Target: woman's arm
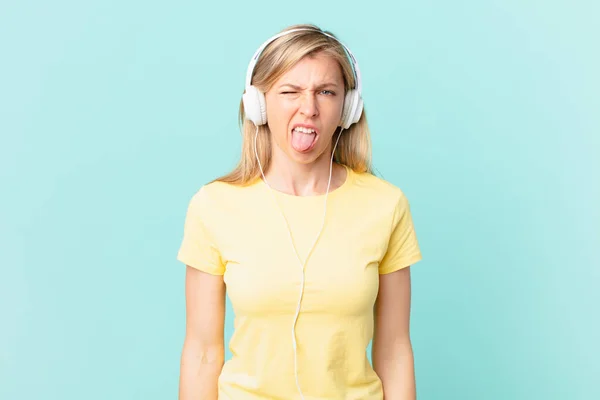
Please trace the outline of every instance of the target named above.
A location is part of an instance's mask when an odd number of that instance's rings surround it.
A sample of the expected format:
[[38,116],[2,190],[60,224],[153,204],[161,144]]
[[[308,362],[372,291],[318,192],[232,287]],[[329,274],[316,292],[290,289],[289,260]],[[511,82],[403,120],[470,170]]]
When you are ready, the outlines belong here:
[[410,308],[411,298],[410,266],[391,273],[380,275],[380,285],[379,292],[375,307],[375,329],[372,347],[372,356],[374,369],[382,381],[385,400],[416,400],[416,386],[414,368],[414,360],[409,331]]
[[186,333],[181,357],[180,372],[179,400],[217,400],[218,380],[224,361],[224,328],[225,306],[225,285],[222,276],[208,274],[187,265],[185,283],[186,311]]

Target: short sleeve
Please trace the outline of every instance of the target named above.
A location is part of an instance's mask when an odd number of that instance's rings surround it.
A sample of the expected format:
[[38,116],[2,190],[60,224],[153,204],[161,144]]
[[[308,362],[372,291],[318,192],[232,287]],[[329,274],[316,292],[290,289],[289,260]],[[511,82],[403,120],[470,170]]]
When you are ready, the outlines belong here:
[[409,203],[404,194],[402,193],[394,211],[392,228],[386,253],[385,254],[379,265],[379,273],[384,275],[409,266],[421,260],[422,258],[413,223]]
[[225,266],[220,253],[209,230],[206,225],[202,215],[208,211],[203,200],[204,195],[202,189],[193,196],[188,205],[184,226],[183,238],[177,255],[177,259],[187,265],[213,275],[223,275],[225,271]]

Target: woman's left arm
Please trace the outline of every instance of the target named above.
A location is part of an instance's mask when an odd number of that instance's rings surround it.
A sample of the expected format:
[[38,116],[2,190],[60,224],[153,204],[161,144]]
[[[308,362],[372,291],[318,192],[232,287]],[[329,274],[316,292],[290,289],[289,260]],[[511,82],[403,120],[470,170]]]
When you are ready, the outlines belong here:
[[375,327],[372,348],[372,357],[374,369],[382,381],[385,400],[416,400],[416,388],[413,352],[409,332],[411,292],[410,266],[388,274],[381,274],[379,291],[374,311],[375,321]]

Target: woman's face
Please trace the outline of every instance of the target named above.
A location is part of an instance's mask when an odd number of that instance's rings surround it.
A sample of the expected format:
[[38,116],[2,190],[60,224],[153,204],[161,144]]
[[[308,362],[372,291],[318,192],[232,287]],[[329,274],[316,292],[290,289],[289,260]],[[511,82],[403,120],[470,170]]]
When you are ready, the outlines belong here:
[[294,67],[281,77],[265,95],[268,126],[271,132],[274,143],[274,151],[280,150],[292,160],[304,164],[312,163],[322,156],[330,157],[332,137],[340,121],[344,100],[344,83],[341,68],[337,61],[330,56],[322,53],[317,54],[303,58]]

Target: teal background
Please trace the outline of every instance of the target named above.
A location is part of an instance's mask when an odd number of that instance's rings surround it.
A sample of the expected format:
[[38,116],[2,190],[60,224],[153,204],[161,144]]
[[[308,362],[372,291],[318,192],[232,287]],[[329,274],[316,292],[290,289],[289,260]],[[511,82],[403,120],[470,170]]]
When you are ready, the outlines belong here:
[[[0,171],[2,194],[0,198],[0,400],[177,399],[179,359],[184,333],[184,266],[176,261],[188,199],[203,183],[235,166],[241,141],[236,119],[247,63],[261,42],[289,24],[312,22],[338,35],[355,53],[363,74],[365,103],[373,136],[375,165],[383,177],[401,187],[409,198],[425,260],[413,268],[412,330],[419,400],[598,399],[600,366],[600,183],[600,53],[598,49],[600,5],[593,1],[324,2],[311,0],[293,4],[279,1],[231,3],[56,0],[52,2],[4,2],[0,7]],[[231,336],[232,314],[228,308],[226,338]]]

